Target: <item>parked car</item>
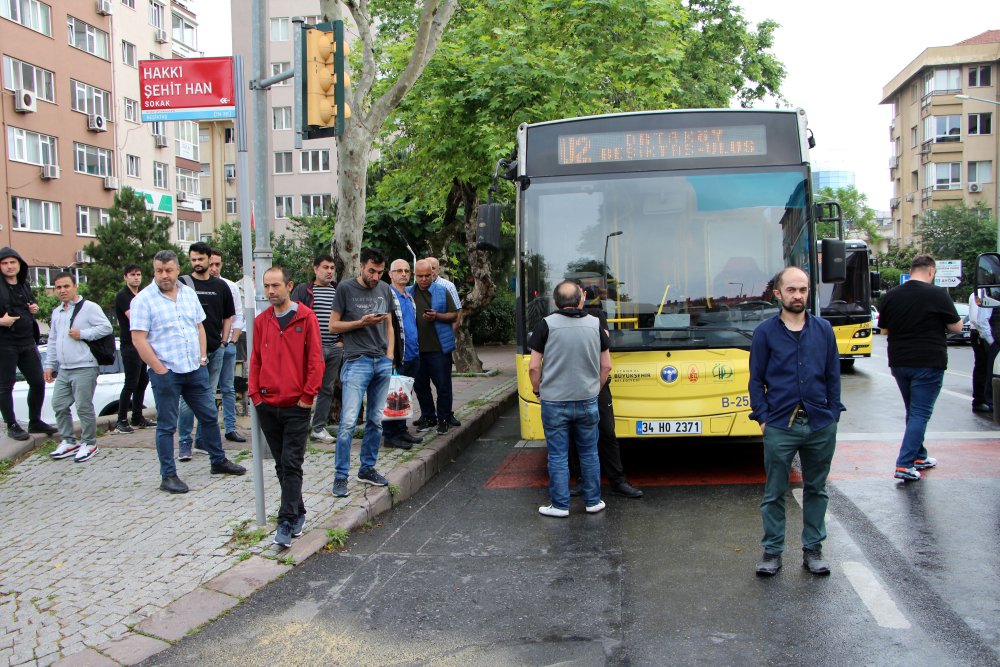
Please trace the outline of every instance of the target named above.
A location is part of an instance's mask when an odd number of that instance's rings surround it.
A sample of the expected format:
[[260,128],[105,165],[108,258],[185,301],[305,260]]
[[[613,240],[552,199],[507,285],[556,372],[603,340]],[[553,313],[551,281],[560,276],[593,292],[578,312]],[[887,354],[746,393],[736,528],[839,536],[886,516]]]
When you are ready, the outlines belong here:
[[[116,353],[114,363],[99,367],[99,373],[93,401],[96,414],[100,416],[117,415],[120,394],[124,386],[125,376],[119,349]],[[13,391],[14,410],[19,421],[26,423],[28,419],[27,397],[28,385],[19,371]],[[41,415],[44,421],[54,424],[56,419],[51,405],[52,385],[46,383],[46,392]],[[147,386],[144,402],[144,407],[155,407],[155,401],[151,387]],[[43,366],[47,347],[42,344],[39,348]],[[72,410],[74,420],[78,420],[75,403]]]
[[872,334],[878,334],[882,332],[878,326],[879,312],[875,305],[870,305],[871,310],[872,320],[871,324],[872,328]]
[[969,318],[969,307],[967,303],[954,303],[955,307],[962,320],[962,328],[959,333],[947,333],[947,339],[949,343],[962,343],[971,344],[971,326]]

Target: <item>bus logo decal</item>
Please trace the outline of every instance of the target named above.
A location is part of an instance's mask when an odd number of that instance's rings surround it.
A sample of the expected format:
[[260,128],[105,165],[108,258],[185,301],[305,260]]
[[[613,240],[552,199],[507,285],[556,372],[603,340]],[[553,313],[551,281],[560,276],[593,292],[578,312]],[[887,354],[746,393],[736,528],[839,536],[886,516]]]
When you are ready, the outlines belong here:
[[734,371],[732,367],[721,363],[714,364],[712,371],[712,377],[717,381],[728,381],[734,376]]
[[678,378],[678,370],[673,366],[665,366],[661,371],[661,377],[663,381],[669,384],[675,382]]
[[699,379],[699,374],[697,366],[693,365],[689,367],[688,374],[688,379],[690,383],[697,383]]

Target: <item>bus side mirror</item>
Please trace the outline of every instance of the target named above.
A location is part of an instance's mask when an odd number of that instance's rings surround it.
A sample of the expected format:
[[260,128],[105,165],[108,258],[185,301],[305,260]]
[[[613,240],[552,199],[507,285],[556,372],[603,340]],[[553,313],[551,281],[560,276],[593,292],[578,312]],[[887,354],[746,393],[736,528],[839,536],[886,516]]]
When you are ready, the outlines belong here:
[[476,249],[486,251],[496,251],[500,249],[501,224],[501,205],[497,203],[487,203],[479,206],[477,210],[477,230]]
[[993,308],[1000,307],[1000,254],[992,252],[980,254],[977,258],[974,279],[974,289],[980,301],[981,307]]
[[822,274],[821,279],[823,283],[842,283],[846,281],[846,245],[844,241],[837,239],[828,239],[821,239],[821,251],[822,257],[821,270]]
[[881,296],[882,292],[881,287],[881,276],[880,272],[876,271],[872,271],[870,274],[870,279],[871,291],[872,297],[876,297]]

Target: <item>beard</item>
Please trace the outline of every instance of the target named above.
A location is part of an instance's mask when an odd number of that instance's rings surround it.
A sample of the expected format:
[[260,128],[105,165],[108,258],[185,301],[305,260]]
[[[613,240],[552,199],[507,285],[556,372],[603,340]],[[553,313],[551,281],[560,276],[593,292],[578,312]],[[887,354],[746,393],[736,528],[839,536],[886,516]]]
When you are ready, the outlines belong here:
[[785,303],[783,300],[781,304],[783,310],[793,313],[797,314],[802,313],[805,309],[805,302],[793,303],[795,302]]

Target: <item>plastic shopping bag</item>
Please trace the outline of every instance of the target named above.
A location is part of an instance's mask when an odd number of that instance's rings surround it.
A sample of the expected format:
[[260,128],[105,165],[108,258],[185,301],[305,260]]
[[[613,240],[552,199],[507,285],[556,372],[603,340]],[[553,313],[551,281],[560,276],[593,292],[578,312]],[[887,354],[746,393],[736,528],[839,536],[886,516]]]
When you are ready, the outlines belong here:
[[388,393],[383,413],[383,420],[404,420],[413,417],[413,402],[414,398],[413,389],[415,380],[411,377],[400,375],[392,375],[390,380]]

